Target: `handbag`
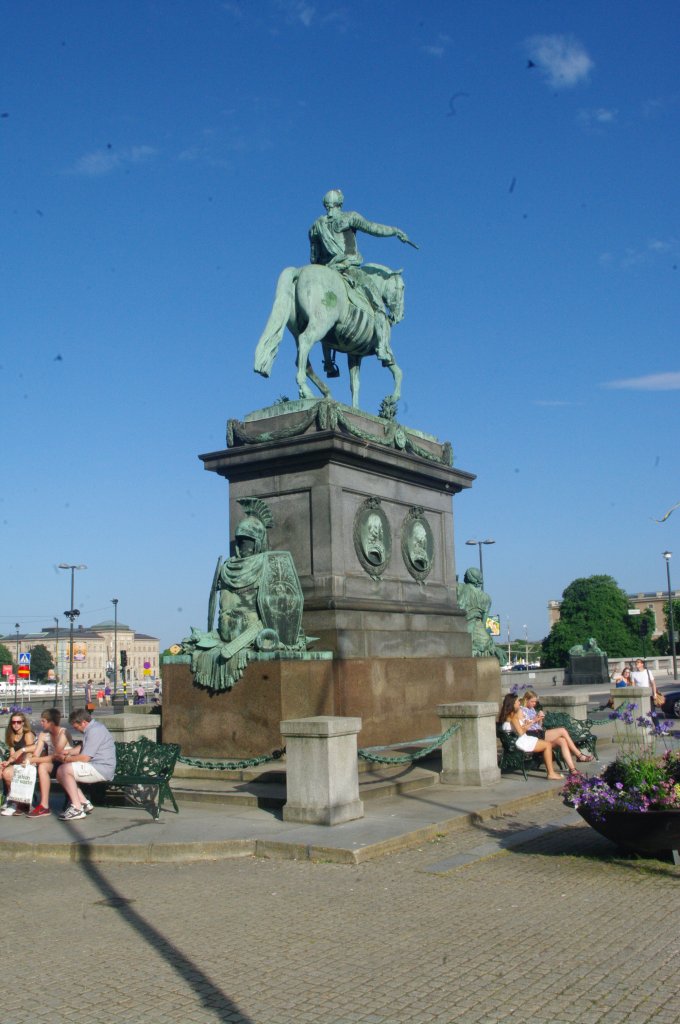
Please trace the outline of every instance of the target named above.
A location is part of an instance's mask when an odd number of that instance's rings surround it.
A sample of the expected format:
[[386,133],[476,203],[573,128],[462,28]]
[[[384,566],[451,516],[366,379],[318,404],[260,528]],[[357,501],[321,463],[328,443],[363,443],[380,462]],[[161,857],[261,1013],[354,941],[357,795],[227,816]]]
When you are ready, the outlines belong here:
[[37,775],[37,770],[34,765],[16,764],[14,768],[8,799],[17,803],[31,804]]
[[653,696],[653,702],[656,707],[662,707],[665,702],[665,696],[657,691]]

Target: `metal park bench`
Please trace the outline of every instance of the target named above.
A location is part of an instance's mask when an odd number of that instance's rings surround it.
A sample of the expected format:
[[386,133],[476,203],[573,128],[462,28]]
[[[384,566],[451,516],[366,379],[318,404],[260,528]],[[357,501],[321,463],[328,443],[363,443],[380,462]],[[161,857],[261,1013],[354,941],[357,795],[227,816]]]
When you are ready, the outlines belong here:
[[564,727],[573,741],[580,750],[588,750],[597,760],[597,738],[590,729],[594,723],[590,719],[578,720],[564,712],[546,711],[543,726],[546,729]]
[[[169,798],[176,812],[180,812],[169,784],[181,749],[177,744],[155,743],[144,736],[136,740],[128,742],[116,741],[116,770],[113,780],[102,785],[107,793],[110,789],[121,790],[128,799],[145,807],[156,821],[159,818],[164,799]],[[155,801],[147,796],[149,790],[155,790],[156,797]]]

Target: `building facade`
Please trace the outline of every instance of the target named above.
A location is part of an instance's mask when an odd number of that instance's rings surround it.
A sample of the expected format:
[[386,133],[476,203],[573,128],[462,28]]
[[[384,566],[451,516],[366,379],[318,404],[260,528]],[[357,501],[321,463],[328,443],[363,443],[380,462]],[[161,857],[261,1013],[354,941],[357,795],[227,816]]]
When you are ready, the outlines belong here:
[[[641,612],[651,610],[654,617],[654,629],[651,637],[655,639],[666,632],[666,627],[664,611],[664,605],[668,600],[668,592],[642,592],[627,595],[631,609],[637,609]],[[551,600],[548,604],[549,629],[560,619],[561,601]],[[680,590],[671,591],[673,600],[680,600]],[[678,626],[675,622],[675,634],[677,638]]]
[[[137,632],[127,625],[109,620],[89,627],[79,626],[73,630],[73,682],[81,686],[90,678],[95,684],[104,683],[111,678],[115,655],[118,666],[117,681],[122,684],[121,651],[126,653],[125,681],[129,683],[152,682],[160,678],[159,667],[159,639]],[[68,627],[59,628],[55,625],[30,633],[15,633],[0,637],[0,641],[10,650],[15,660],[17,648],[20,653],[30,652],[37,645],[43,645],[51,655],[55,666],[57,678],[63,681],[69,679],[70,663],[70,635]]]

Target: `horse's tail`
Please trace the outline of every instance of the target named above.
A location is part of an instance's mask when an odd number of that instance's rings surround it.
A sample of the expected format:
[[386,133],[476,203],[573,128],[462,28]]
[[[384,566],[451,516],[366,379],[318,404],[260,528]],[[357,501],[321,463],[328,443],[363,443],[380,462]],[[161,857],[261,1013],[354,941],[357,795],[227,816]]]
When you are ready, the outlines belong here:
[[269,377],[285,329],[294,306],[295,294],[294,296],[295,285],[299,271],[297,267],[288,267],[282,271],[278,279],[273,307],[264,330],[256,347],[254,366],[254,371],[265,377]]

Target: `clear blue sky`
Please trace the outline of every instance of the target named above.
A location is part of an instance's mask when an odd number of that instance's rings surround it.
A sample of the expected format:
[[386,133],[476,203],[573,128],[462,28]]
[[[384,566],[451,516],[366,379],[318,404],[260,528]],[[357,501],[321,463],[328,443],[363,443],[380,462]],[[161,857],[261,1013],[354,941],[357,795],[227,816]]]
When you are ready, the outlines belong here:
[[[680,509],[656,523],[679,499],[680,128],[680,23],[677,0],[590,2],[323,0],[22,0],[1,10],[0,133],[2,172],[1,375],[0,632],[36,629],[70,606],[69,579],[57,562],[87,563],[75,582],[82,624],[109,618],[117,596],[121,620],[170,644],[204,623],[214,563],[228,539],[227,484],[204,470],[196,455],[225,447],[225,422],[294,392],[292,339],[287,336],[268,382],[251,372],[253,351],[271,306],[278,272],[308,259],[307,231],[328,188],[342,187],[348,208],[402,228],[421,246],[417,252],[392,239],[362,238],[363,257],[405,268],[407,315],[392,337],[405,376],[399,421],[453,442],[456,464],[479,478],[455,503],[458,569],[477,562],[466,538],[496,539],[485,551],[485,580],[505,630],[539,639],[547,633],[546,603],[577,576],[608,572],[628,591],[665,588],[664,548],[675,550],[674,585],[680,587]],[[362,406],[375,413],[390,379],[376,361],[363,366]],[[349,400],[346,371],[334,396]]]

